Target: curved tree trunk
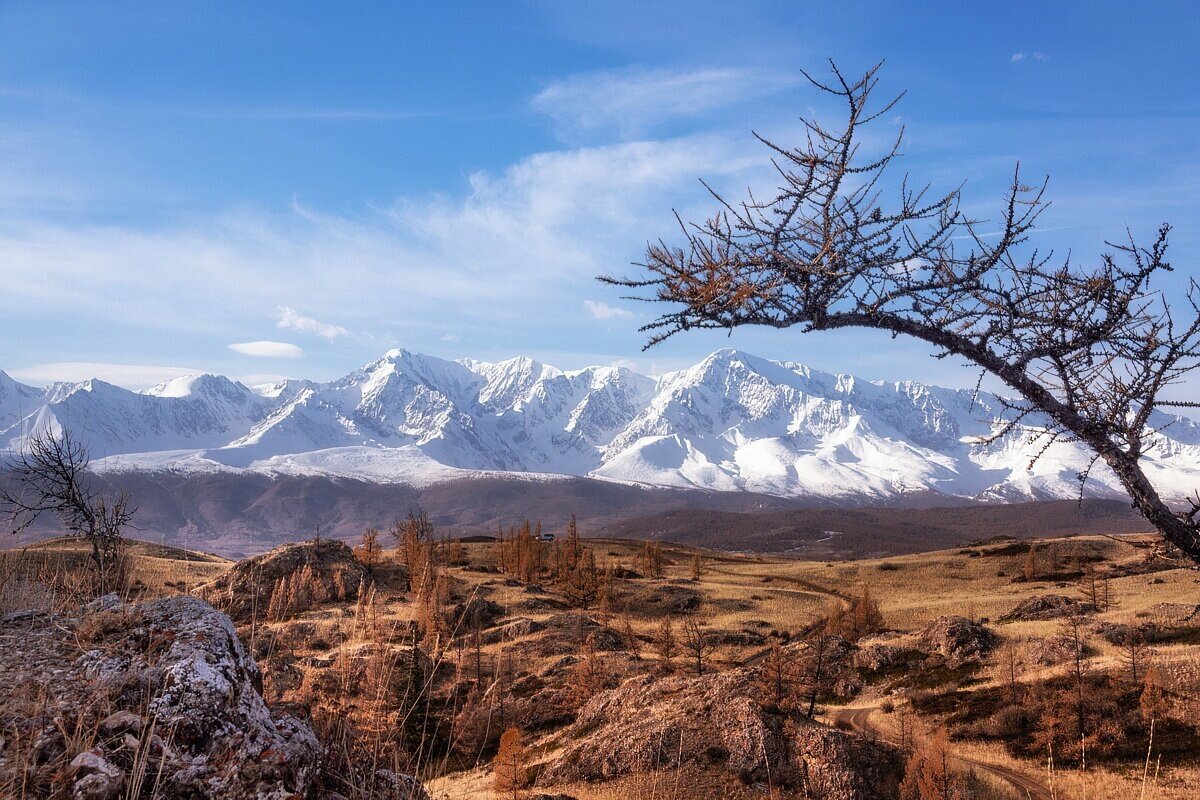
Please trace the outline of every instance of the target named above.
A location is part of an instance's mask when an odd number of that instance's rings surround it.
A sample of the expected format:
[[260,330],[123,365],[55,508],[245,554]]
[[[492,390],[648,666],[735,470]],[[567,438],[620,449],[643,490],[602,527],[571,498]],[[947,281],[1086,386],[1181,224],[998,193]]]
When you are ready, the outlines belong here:
[[1117,447],[1096,424],[1062,403],[1046,388],[987,349],[951,335],[945,331],[902,318],[847,313],[828,318],[818,328],[868,327],[908,335],[965,358],[1002,380],[1018,394],[1093,449],[1114,472],[1128,493],[1134,506],[1163,537],[1193,561],[1200,564],[1200,525],[1175,513],[1162,499],[1142,469],[1138,457]]
[[1134,506],[1162,535],[1166,540],[1177,547],[1194,561],[1200,562],[1200,528],[1177,515],[1160,497],[1144,473],[1136,458],[1123,453],[1105,455],[1104,460],[1117,476],[1131,497]]

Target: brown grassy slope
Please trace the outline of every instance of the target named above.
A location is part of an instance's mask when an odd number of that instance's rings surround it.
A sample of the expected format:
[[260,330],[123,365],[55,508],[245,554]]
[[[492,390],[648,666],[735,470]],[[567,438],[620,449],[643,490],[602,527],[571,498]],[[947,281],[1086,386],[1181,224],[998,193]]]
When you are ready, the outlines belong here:
[[[639,641],[634,649],[602,654],[614,674],[628,675],[655,668],[652,640],[662,616],[700,620],[721,639],[710,665],[724,670],[759,657],[774,631],[794,632],[804,627],[833,602],[867,584],[881,603],[887,626],[908,632],[943,614],[968,614],[996,619],[1025,598],[1051,593],[1079,596],[1078,580],[1070,574],[1075,556],[1122,574],[1109,582],[1117,604],[1099,617],[1108,622],[1134,621],[1163,603],[1195,603],[1200,597],[1200,573],[1180,567],[1140,574],[1135,568],[1151,550],[1153,536],[1108,538],[1097,536],[1057,542],[1061,565],[1053,572],[1047,566],[1030,582],[1021,575],[1027,546],[1010,542],[842,563],[714,552],[686,546],[665,544],[666,576],[623,580],[609,625],[618,630],[627,619]],[[268,699],[347,707],[321,687],[341,684],[340,675],[352,676],[380,632],[390,646],[402,647],[408,623],[418,618],[412,596],[394,575],[396,554],[389,551],[380,570],[378,606],[367,623],[344,604],[327,603],[281,623],[259,620],[248,632],[265,673]],[[496,561],[494,543],[468,543],[469,565],[450,569],[455,599],[486,598],[503,610],[496,630],[512,630],[511,635],[490,637],[482,649],[485,675],[504,651],[516,653],[525,686],[571,680],[563,659],[578,650],[572,612],[553,586],[528,587],[486,570]],[[722,775],[683,772],[640,775],[613,783],[552,787],[581,798],[762,796],[743,787],[721,784]],[[135,569],[149,591],[170,593],[226,571],[230,563],[219,558],[152,545],[133,545]],[[420,765],[431,786],[453,798],[491,797],[490,754],[485,753],[479,769],[463,756]],[[1173,676],[1200,685],[1200,645],[1175,644],[1159,649]],[[601,568],[610,564],[636,568],[641,542],[606,538],[590,540]],[[539,759],[549,759],[564,744],[557,739],[565,721],[546,720],[527,736]],[[460,660],[470,672],[470,653],[451,646],[444,655],[437,684],[437,703],[451,703],[446,690]],[[1057,621],[994,625],[1003,638],[1033,639],[1054,634]],[[1166,766],[1160,798],[1189,796],[1179,788],[1200,775],[1176,764]],[[80,543],[66,540],[27,550],[23,558],[40,553],[84,554]],[[1118,648],[1095,641],[1094,668],[1120,663]],[[998,755],[997,760],[1033,774],[1042,774],[1042,764]],[[671,610],[672,601],[687,592],[698,592],[700,602],[688,610]],[[696,552],[705,556],[700,582],[690,582],[690,559]],[[979,689],[994,685],[996,678],[986,671],[977,677]],[[972,538],[983,539],[995,532],[982,526]],[[1086,796],[1081,790],[1058,793],[1064,799]]]

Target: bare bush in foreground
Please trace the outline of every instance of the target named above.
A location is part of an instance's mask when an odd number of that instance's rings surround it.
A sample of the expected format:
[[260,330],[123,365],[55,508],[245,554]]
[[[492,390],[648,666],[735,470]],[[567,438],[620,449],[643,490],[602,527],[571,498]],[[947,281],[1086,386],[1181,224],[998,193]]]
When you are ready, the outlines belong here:
[[12,456],[3,466],[5,478],[0,487],[0,515],[15,534],[31,526],[45,513],[56,517],[60,525],[70,533],[83,536],[91,546],[91,560],[95,568],[99,592],[103,593],[116,589],[120,578],[115,573],[122,564],[121,551],[124,530],[131,522],[135,509],[128,494],[124,490],[110,496],[94,489],[88,469],[90,461],[86,446],[64,430],[57,436],[47,430],[34,435],[29,442],[28,449]]

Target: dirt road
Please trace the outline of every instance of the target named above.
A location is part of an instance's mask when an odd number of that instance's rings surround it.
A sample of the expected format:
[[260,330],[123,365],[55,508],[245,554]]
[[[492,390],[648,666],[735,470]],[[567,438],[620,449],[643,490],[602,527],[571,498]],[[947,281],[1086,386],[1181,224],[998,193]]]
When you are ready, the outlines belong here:
[[[1029,800],[1052,800],[1053,795],[1049,789],[1038,780],[1025,773],[1011,768],[961,756],[955,755],[956,760],[974,770],[990,774],[1006,783],[1015,790],[1017,796]],[[832,709],[827,716],[833,721],[866,737],[885,739],[870,723],[870,716],[877,707],[860,707],[856,708]]]

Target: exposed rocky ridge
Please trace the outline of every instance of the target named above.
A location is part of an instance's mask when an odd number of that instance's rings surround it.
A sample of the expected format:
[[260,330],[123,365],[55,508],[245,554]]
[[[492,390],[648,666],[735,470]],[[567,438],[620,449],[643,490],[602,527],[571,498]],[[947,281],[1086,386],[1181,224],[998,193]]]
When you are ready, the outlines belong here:
[[537,784],[547,786],[578,781],[600,781],[654,770],[693,765],[724,770],[744,782],[791,786],[830,800],[882,800],[895,797],[900,777],[900,760],[892,749],[803,719],[786,717],[766,709],[756,700],[748,669],[694,677],[638,676],[595,696],[580,710],[576,722],[561,735],[568,746],[538,768]]
[[[228,617],[197,598],[180,596],[128,606],[109,595],[78,616],[33,614],[11,615],[0,621],[0,631],[7,641],[0,651],[0,708],[5,728],[23,733],[3,741],[0,780],[12,779],[4,771],[32,761],[37,767],[27,781],[30,796],[65,796],[102,800],[126,797],[132,785],[167,797],[271,800],[315,796],[322,750],[308,722],[268,708],[260,693],[261,677],[257,664],[244,650]],[[402,776],[384,776],[396,787],[387,800],[416,800],[426,797],[419,785]],[[96,731],[95,741],[76,753],[62,731]],[[33,747],[33,753],[16,753],[20,746]]]
[[968,663],[981,663],[994,649],[999,641],[997,635],[982,624],[962,616],[942,616],[928,623],[916,635],[916,640],[922,649],[932,653],[938,653],[945,659],[948,666],[955,667]]

